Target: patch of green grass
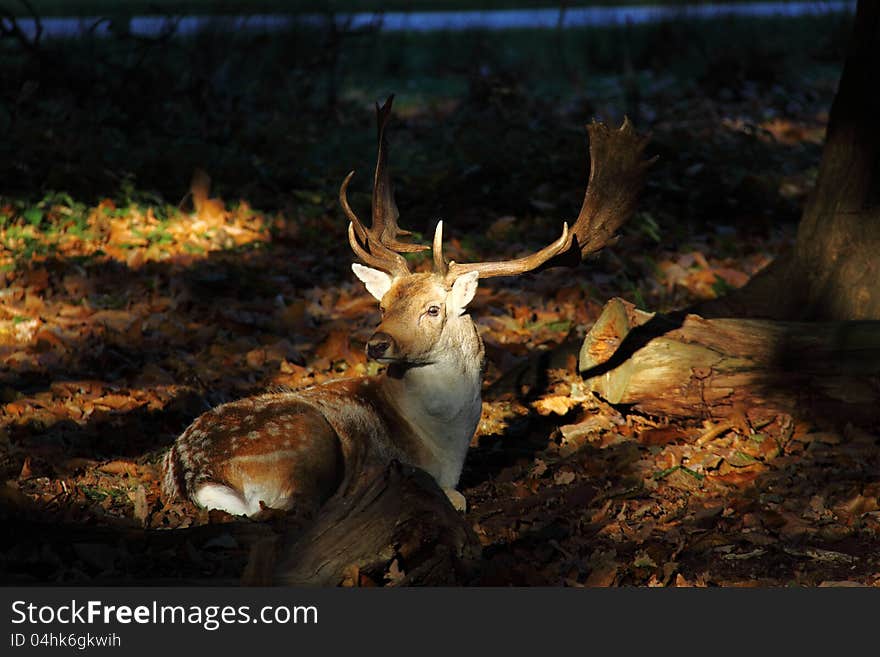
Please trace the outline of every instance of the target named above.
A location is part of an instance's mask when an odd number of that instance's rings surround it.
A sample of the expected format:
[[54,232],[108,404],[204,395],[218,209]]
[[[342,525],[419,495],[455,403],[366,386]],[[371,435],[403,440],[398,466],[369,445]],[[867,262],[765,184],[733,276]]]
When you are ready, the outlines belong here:
[[109,496],[109,492],[98,487],[81,484],[78,487],[88,500],[92,502],[99,503]]
[[133,174],[127,173],[120,183],[119,189],[116,195],[116,201],[118,206],[123,209],[132,206],[147,207],[145,206],[164,207],[164,202],[161,195],[151,190],[147,190],[139,187]]
[[674,466],[672,467],[654,472],[653,477],[655,480],[659,480],[663,479],[677,470],[682,466]]
[[146,237],[151,244],[164,245],[172,244],[174,241],[173,235],[163,228],[158,227],[146,235]]
[[35,256],[44,256],[51,255],[56,252],[56,246],[53,242],[48,242],[42,239],[28,235],[22,236],[23,246],[18,252],[22,261],[29,261]]
[[632,220],[631,225],[636,231],[654,242],[661,243],[661,232],[659,224],[651,213],[645,211],[641,211],[636,213]]
[[716,274],[715,279],[711,286],[714,293],[719,297],[724,296],[736,288],[732,287],[726,280]]
[[699,481],[705,480],[705,475],[692,470],[685,466],[677,465],[664,470],[656,471],[652,477],[656,480],[660,480],[665,478],[676,471],[681,471]]
[[37,207],[32,207],[25,210],[22,214],[25,221],[32,226],[37,227],[41,224],[44,216],[43,211]]
[[91,486],[83,484],[78,484],[78,487],[88,500],[94,503],[98,503],[103,502],[108,496],[115,504],[126,503],[130,501],[126,490],[119,488],[104,488],[95,486]]

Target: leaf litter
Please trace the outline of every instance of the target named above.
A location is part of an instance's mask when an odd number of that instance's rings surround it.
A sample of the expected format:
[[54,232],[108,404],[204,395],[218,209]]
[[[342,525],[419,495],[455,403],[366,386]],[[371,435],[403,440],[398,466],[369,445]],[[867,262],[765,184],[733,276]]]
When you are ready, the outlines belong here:
[[[280,386],[299,387],[378,371],[362,350],[379,316],[374,302],[349,275],[343,223],[336,213],[270,214],[211,195],[210,173],[196,170],[191,183],[192,211],[156,204],[120,206],[108,197],[74,218],[66,198],[28,215],[12,204],[0,204],[0,265],[5,284],[0,292],[0,464],[4,521],[21,529],[0,541],[3,578],[8,583],[235,583],[246,566],[249,544],[273,536],[278,517],[252,523],[160,497],[157,477],[160,454],[195,417],[217,403]],[[621,294],[652,310],[673,309],[741,286],[792,241],[791,226],[753,235],[736,229],[692,234],[686,241],[659,236],[652,209],[673,206],[683,189],[663,172],[677,169],[699,186],[707,168],[687,151],[653,178],[642,207],[618,244],[579,272],[555,271],[481,286],[472,307],[488,358],[483,412],[462,479],[469,519],[485,550],[477,584],[579,586],[815,586],[880,585],[880,559],[875,548],[880,530],[880,457],[878,427],[830,429],[788,416],[720,423],[676,422],[626,412],[588,394],[574,367],[578,344],[608,298]],[[722,151],[746,137],[772,144],[816,143],[815,116],[771,120],[756,131],[741,107],[738,119],[710,123],[716,109],[696,106],[686,125],[657,123],[654,136],[661,148],[684,129]],[[466,249],[492,259],[515,255],[529,239],[516,233],[523,218],[505,214],[489,223],[477,246],[451,240],[452,258]],[[786,199],[803,199],[804,179],[794,172],[778,188]],[[393,585],[405,575],[396,561],[385,582]],[[325,253],[313,243],[319,233],[336,245]],[[371,584],[361,572],[351,571],[349,585]],[[38,230],[45,218],[60,230]]]

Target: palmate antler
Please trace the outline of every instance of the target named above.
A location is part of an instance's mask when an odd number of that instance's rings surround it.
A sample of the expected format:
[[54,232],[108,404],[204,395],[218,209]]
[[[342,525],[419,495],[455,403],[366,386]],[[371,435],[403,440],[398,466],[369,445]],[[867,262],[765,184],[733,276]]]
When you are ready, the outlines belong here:
[[349,172],[340,189],[340,202],[347,217],[350,221],[348,234],[351,247],[357,256],[369,265],[395,275],[404,275],[410,273],[408,265],[401,253],[426,251],[430,246],[402,242],[397,238],[411,235],[410,231],[400,229],[398,225],[399,212],[395,201],[387,163],[388,148],[385,130],[390,114],[394,96],[392,94],[381,107],[377,104],[378,153],[372,199],[372,226],[368,230],[362,223],[351,208],[347,200],[347,187],[355,171]]
[[[556,266],[574,266],[586,257],[614,241],[616,231],[631,216],[644,184],[646,173],[656,158],[644,159],[643,154],[648,138],[637,134],[630,121],[626,118],[620,129],[615,130],[595,121],[587,127],[590,146],[590,173],[584,201],[578,216],[571,229],[564,222],[561,236],[549,245],[532,254],[513,260],[476,263],[458,263],[444,259],[442,245],[443,231],[442,222],[438,223],[432,244],[434,269],[450,283],[463,274],[476,271],[480,278],[515,275]],[[412,234],[399,228],[397,222],[399,216],[387,168],[387,145],[385,130],[393,99],[392,95],[382,107],[376,106],[379,129],[379,152],[374,181],[373,200],[373,225],[368,231],[359,220],[347,202],[346,191],[353,172],[346,177],[340,191],[340,202],[349,221],[349,240],[354,253],[366,263],[396,276],[411,273],[401,253],[423,251],[430,247],[400,241],[397,237]]]

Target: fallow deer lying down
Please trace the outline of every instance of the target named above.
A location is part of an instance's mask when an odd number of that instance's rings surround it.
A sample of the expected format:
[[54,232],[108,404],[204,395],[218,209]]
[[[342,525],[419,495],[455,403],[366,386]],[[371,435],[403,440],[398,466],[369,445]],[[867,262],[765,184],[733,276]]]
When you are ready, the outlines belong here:
[[[380,304],[382,320],[366,346],[368,356],[388,366],[379,376],[338,380],[297,391],[259,395],[224,404],[198,417],[177,439],[163,460],[163,490],[166,497],[183,496],[203,507],[222,509],[232,514],[254,515],[264,507],[289,510],[295,507],[314,509],[335,493],[349,491],[360,476],[395,459],[428,471],[459,508],[465,500],[455,489],[481,413],[481,376],[484,352],[481,337],[466,310],[475,293],[479,278],[514,275],[557,264],[576,264],[584,256],[603,247],[632,212],[649,163],[640,156],[647,140],[638,136],[626,120],[621,130],[610,130],[601,124],[590,124],[591,173],[584,204],[571,231],[564,223],[560,237],[539,252],[511,261],[463,264],[447,261],[442,252],[442,222],[437,225],[432,247],[401,241],[409,233],[398,227],[398,214],[388,171],[385,131],[393,97],[377,109],[379,146],[372,201],[372,227],[365,227],[346,201],[350,173],[340,188],[340,203],[349,221],[348,233],[351,249],[366,265],[352,264],[353,271]],[[402,253],[428,250],[433,250],[433,272],[412,273]]]

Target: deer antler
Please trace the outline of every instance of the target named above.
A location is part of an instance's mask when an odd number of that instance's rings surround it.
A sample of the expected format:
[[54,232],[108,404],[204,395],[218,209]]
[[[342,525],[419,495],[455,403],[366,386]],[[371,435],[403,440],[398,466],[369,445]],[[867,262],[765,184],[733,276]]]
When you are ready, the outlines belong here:
[[543,249],[524,257],[506,261],[475,263],[458,263],[451,261],[447,263],[442,253],[442,220],[436,227],[433,244],[433,253],[435,269],[438,273],[447,277],[451,281],[465,273],[477,271],[480,278],[518,275],[535,269],[571,247],[571,239],[567,222],[563,223],[562,235],[555,241]]
[[412,234],[398,227],[399,212],[396,204],[387,164],[388,147],[385,130],[390,114],[394,96],[392,94],[382,106],[376,105],[378,137],[378,152],[372,198],[372,225],[368,230],[358,218],[347,201],[347,189],[354,172],[349,173],[341,185],[339,198],[344,212],[350,221],[348,232],[350,245],[355,254],[367,264],[397,276],[410,273],[408,265],[401,253],[423,251],[431,247],[404,242],[397,239]]
[[614,130],[601,123],[594,122],[587,126],[590,142],[590,174],[584,201],[579,214],[570,231],[564,222],[562,235],[550,245],[528,256],[508,261],[477,263],[447,263],[442,253],[442,222],[438,223],[433,242],[434,270],[451,280],[464,273],[478,271],[480,278],[514,275],[555,266],[574,266],[588,255],[613,242],[617,230],[631,215],[644,184],[646,172],[657,158],[645,160],[642,155],[649,138],[637,134],[630,121],[626,118],[620,129]]
[[596,121],[588,125],[590,160],[590,173],[584,201],[573,229],[578,260],[582,259],[612,242],[616,232],[632,215],[644,185],[648,169],[656,162],[657,156],[644,160],[643,153],[650,138],[637,133],[629,119],[625,118],[621,127],[616,130]]

